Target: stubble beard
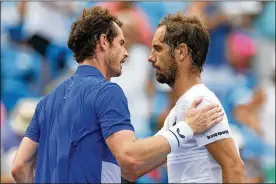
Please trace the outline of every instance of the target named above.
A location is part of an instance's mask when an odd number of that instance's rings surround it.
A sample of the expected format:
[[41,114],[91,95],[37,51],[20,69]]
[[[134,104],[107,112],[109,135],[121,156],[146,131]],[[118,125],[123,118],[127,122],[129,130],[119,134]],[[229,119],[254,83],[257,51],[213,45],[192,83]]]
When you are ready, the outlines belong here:
[[108,62],[106,63],[111,75],[111,77],[118,77],[122,74],[121,63],[118,62],[120,62],[118,58],[111,54],[109,57]]
[[156,71],[156,78],[159,83],[164,84],[168,84],[171,88],[174,84],[177,76],[178,70],[178,65],[177,67],[176,63],[171,63],[170,67],[169,65],[168,71],[167,69],[164,73],[157,73]]

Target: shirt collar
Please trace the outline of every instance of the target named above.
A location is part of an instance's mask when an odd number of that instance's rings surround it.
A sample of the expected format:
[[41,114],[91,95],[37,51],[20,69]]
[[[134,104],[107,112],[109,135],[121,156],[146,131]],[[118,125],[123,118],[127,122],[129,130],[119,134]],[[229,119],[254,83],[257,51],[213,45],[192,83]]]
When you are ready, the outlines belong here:
[[75,75],[91,75],[101,78],[106,78],[103,75],[96,67],[88,65],[79,65],[75,73]]

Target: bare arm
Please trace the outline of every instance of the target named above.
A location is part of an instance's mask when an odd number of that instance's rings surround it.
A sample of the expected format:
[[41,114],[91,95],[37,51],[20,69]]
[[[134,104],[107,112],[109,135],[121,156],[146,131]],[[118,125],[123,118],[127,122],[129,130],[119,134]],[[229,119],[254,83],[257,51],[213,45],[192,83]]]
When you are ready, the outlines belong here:
[[[161,166],[167,162],[167,157],[163,158],[164,157],[158,158],[160,157],[156,158],[155,162],[151,164],[150,164],[146,167],[138,170],[135,172],[135,176],[138,178],[139,178],[150,172],[155,169]],[[132,177],[128,174],[130,173],[124,173],[126,172],[122,171],[122,176],[127,178]]]
[[244,183],[244,175],[245,177],[243,161],[241,160],[234,142],[232,138],[228,138],[226,139],[218,140],[218,141],[211,143],[207,145],[206,146],[209,152],[213,157],[220,165],[222,169],[223,181],[223,183]]
[[[106,141],[110,149],[118,161],[121,168],[123,172],[122,173],[124,178],[130,181],[134,181],[142,175],[154,169],[152,166],[156,166],[155,168],[163,164],[167,156],[170,152],[170,146],[168,142],[165,137],[161,136],[156,136],[144,139],[136,140],[135,133],[131,131],[127,130],[123,130],[116,133],[110,136]],[[124,164],[128,162],[130,164]]]
[[[137,140],[134,132],[127,130],[123,130],[113,134],[106,139],[106,143],[118,162],[123,172],[123,177],[130,181],[134,181],[142,175],[161,165],[165,162],[166,156],[171,152],[171,146],[167,138],[161,135],[157,135],[146,139]],[[222,120],[221,113],[217,113],[218,109],[215,105],[213,107],[209,106],[203,109],[195,111],[193,108],[190,113],[185,120],[189,125],[192,129],[194,133],[201,133]],[[177,139],[180,144],[182,139]],[[213,117],[209,119],[204,117]],[[193,122],[192,124],[188,122]],[[168,129],[167,133],[170,131]],[[172,135],[174,134],[168,133]]]
[[16,183],[33,183],[34,181],[34,169],[36,161],[36,157],[37,153],[38,143],[26,137],[24,137],[14,159],[11,173]]

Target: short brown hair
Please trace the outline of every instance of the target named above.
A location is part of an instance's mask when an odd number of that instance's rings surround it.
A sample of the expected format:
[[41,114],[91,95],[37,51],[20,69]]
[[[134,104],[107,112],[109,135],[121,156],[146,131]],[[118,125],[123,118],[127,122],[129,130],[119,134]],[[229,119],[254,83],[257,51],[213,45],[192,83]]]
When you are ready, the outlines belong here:
[[189,53],[192,59],[192,64],[197,67],[202,72],[202,67],[205,61],[210,41],[210,38],[208,30],[197,16],[187,15],[181,12],[178,12],[174,14],[170,14],[162,19],[157,27],[166,26],[166,31],[164,39],[165,43],[170,46],[170,53],[173,57],[174,50],[182,43],[186,44],[189,50]]
[[73,51],[75,59],[79,63],[83,62],[87,58],[94,57],[95,53],[96,46],[99,39],[102,34],[106,34],[109,42],[112,43],[113,39],[118,35],[118,33],[114,24],[115,23],[120,27],[122,26],[122,22],[120,21],[105,8],[99,6],[95,6],[95,7],[84,9],[82,15],[72,24],[71,29],[70,35],[68,41],[68,47]]

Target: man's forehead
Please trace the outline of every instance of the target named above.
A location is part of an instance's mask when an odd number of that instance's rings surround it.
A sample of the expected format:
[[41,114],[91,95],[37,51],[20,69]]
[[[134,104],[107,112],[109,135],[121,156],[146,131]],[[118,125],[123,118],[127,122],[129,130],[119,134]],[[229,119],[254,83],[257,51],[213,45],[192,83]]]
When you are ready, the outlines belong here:
[[159,27],[156,31],[155,31],[153,39],[153,43],[160,43],[161,42],[162,43],[164,39],[166,31],[166,27],[164,26]]
[[113,22],[115,26],[115,28],[117,32],[118,33],[116,38],[122,40],[120,39],[124,39],[124,37],[122,29],[114,22]]

